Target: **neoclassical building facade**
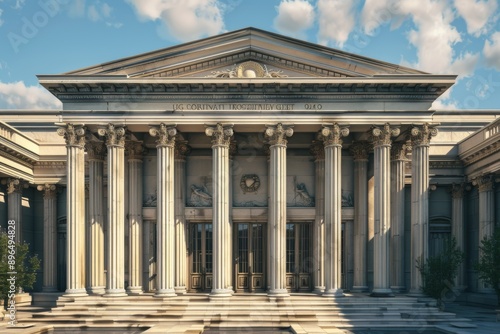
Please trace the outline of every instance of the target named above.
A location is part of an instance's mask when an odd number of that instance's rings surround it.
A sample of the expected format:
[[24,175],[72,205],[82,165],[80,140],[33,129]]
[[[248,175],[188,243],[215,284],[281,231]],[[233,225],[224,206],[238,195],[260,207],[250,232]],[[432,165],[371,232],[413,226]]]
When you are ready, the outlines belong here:
[[500,219],[499,173],[500,167],[498,110],[433,110],[430,105],[455,82],[455,75],[434,75],[250,28],[57,75],[39,75],[40,83],[63,103],[62,111],[0,110],[0,219],[2,230],[10,219],[16,222],[17,240],[27,242],[43,261],[35,291],[61,292],[74,297],[95,294],[116,297],[150,292],[159,297],[171,297],[189,292],[209,293],[212,298],[229,298],[236,292],[259,292],[283,298],[294,292],[312,292],[331,297],[343,296],[346,291],[367,292],[374,296],[390,296],[396,293],[420,294],[422,282],[415,260],[438,254],[452,235],[467,256],[455,283],[463,292],[489,293],[474,269],[481,238],[490,235]]

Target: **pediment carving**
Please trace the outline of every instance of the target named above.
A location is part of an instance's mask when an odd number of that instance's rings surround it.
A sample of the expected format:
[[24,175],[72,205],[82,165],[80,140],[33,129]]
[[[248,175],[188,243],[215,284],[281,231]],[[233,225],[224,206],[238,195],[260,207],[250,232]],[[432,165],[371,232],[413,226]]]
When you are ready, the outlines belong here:
[[233,68],[222,70],[216,71],[212,71],[211,74],[205,77],[220,78],[278,78],[289,77],[284,74],[282,70],[268,69],[266,65],[263,65],[258,62],[254,61],[246,61],[232,67]]

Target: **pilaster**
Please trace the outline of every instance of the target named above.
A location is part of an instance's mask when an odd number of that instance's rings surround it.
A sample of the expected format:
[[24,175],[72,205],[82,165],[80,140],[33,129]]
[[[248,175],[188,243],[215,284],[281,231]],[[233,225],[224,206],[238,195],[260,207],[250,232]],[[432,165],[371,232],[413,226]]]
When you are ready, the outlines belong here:
[[44,251],[43,254],[43,281],[42,292],[57,292],[57,213],[57,189],[55,185],[51,184],[46,184],[44,185],[38,185],[37,190],[43,192],[44,204],[43,242]]
[[66,256],[67,266],[67,284],[66,295],[73,297],[86,296],[85,281],[85,194],[85,167],[84,163],[85,127],[82,125],[66,124],[66,126],[58,128],[57,133],[65,138],[67,150],[67,252]]
[[[465,187],[464,183],[458,184],[453,183],[451,187],[452,201],[452,235],[455,239],[457,244],[457,248],[462,251],[465,251],[464,223],[464,201]],[[465,264],[462,262],[458,270],[457,278],[456,276],[455,281],[455,286],[461,291],[465,290],[466,286],[465,273]]]
[[321,139],[323,140],[325,149],[325,249],[325,290],[322,296],[329,297],[339,297],[343,296],[343,291],[341,288],[341,231],[342,226],[341,215],[341,171],[342,137],[349,135],[349,129],[346,127],[340,127],[336,122],[332,125],[324,126],[321,131]]
[[269,269],[269,290],[268,295],[271,297],[286,297],[289,295],[286,287],[286,183],[286,148],[287,142],[286,137],[291,137],[293,134],[293,127],[279,123],[276,125],[268,125],[265,134],[270,146],[269,185],[268,231],[269,253],[268,257],[270,262]]
[[126,132],[124,127],[108,124],[106,128],[102,128],[98,129],[98,134],[106,138],[107,154],[108,180],[108,201],[107,238],[107,279],[105,292],[105,296],[110,297],[115,297],[126,296],[124,284],[125,284],[125,274],[124,262],[125,257],[124,246],[125,229],[124,231],[125,214],[124,173],[124,157],[125,135]]
[[315,159],[315,182],[316,186],[315,195],[315,219],[313,229],[313,275],[314,293],[321,294],[325,291],[324,278],[324,258],[325,236],[324,213],[325,215],[325,201],[324,197],[325,193],[325,149],[322,141],[316,140],[312,144],[310,150]]
[[354,159],[354,255],[354,279],[352,291],[356,292],[364,292],[368,291],[367,278],[367,246],[368,238],[367,234],[368,224],[368,161],[370,146],[367,142],[355,142],[349,147]]
[[15,221],[15,239],[16,243],[21,243],[25,241],[22,234],[22,190],[25,184],[22,180],[15,178],[8,178],[6,179],[2,179],[2,184],[6,185],[7,195],[7,216],[8,221]]
[[212,152],[213,156],[212,161],[213,185],[213,284],[210,298],[230,297],[232,295],[230,270],[231,266],[231,258],[227,255],[232,253],[230,238],[227,237],[231,232],[229,212],[229,205],[230,201],[229,194],[230,176],[229,165],[229,149],[231,138],[233,135],[232,125],[224,125],[219,123],[214,126],[207,126],[204,133],[212,139]]
[[175,253],[174,249],[175,241],[175,236],[174,193],[174,156],[175,138],[177,131],[174,125],[169,125],[162,123],[157,127],[152,127],[149,131],[150,135],[157,138],[156,142],[158,163],[157,168],[158,181],[157,200],[157,284],[156,297],[172,297],[176,296],[174,288]]

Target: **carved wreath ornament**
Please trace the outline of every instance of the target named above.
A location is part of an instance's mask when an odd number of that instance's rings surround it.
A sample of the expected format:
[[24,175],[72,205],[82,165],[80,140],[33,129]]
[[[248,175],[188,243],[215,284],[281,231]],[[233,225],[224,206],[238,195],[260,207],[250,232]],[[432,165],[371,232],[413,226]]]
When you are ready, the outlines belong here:
[[260,186],[260,178],[255,174],[246,174],[244,175],[243,175],[240,182],[240,186],[244,193],[257,191]]

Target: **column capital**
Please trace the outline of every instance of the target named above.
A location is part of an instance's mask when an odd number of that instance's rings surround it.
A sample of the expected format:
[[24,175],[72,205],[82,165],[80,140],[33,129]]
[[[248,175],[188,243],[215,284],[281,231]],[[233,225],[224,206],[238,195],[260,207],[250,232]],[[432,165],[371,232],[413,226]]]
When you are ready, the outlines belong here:
[[179,138],[176,138],[175,143],[175,149],[174,154],[175,156],[175,160],[185,160],[187,155],[191,152],[191,148],[188,144],[188,141],[184,140],[180,140]]
[[349,149],[354,158],[354,161],[368,161],[368,157],[370,149],[370,146],[368,142],[364,141],[358,141],[360,142],[355,142],[351,145]]
[[116,126],[113,124],[109,123],[106,128],[102,128],[98,129],[98,134],[101,136],[106,137],[106,144],[109,148],[109,146],[113,146],[124,147],[125,145],[125,136],[126,132],[125,128],[120,126]]
[[44,199],[52,199],[56,198],[57,186],[53,184],[45,184],[43,185],[38,185],[37,188],[38,191],[43,191],[43,195]]
[[88,160],[99,161],[104,161],[105,159],[106,152],[106,148],[103,142],[101,141],[87,141],[86,145],[85,143],[85,147],[87,154],[87,158]]
[[488,175],[483,175],[473,179],[472,183],[473,185],[478,187],[478,191],[480,192],[491,191],[495,188],[494,187],[495,180],[492,174],[486,174]]
[[214,126],[206,126],[205,133],[207,136],[212,138],[212,146],[224,146],[229,147],[231,141],[231,137],[234,135],[233,126],[229,124],[225,125],[218,123]]
[[142,142],[134,141],[127,141],[125,145],[125,153],[129,161],[130,160],[142,160],[143,156],[146,151],[145,147],[143,146]]
[[86,127],[81,124],[73,124],[69,123],[64,126],[57,128],[57,134],[64,137],[67,147],[74,146],[78,147],[83,149],[85,145],[85,139]]
[[391,161],[404,161],[408,160],[407,155],[411,150],[411,146],[407,143],[403,142],[394,142],[391,147]]
[[430,143],[431,137],[433,137],[437,135],[438,131],[436,128],[431,126],[427,123],[418,126],[414,126],[410,131],[411,145],[414,146],[428,146]]
[[325,160],[325,154],[324,145],[322,141],[318,140],[314,140],[311,145],[310,148],[310,153],[314,156],[316,160]]
[[465,184],[463,183],[458,183],[460,184],[453,183],[451,186],[451,190],[452,198],[455,199],[463,198],[465,193]]
[[176,124],[168,124],[162,123],[157,127],[151,127],[149,130],[149,134],[153,137],[157,137],[156,143],[156,147],[163,147],[167,146],[174,147],[175,143],[175,138],[177,134]]
[[6,178],[1,180],[1,183],[6,186],[7,194],[16,193],[17,193],[21,194],[23,188],[27,188],[28,187],[27,183],[19,179],[15,178]]
[[399,135],[401,130],[397,127],[391,127],[389,123],[385,123],[383,127],[383,128],[376,126],[372,127],[371,132],[371,139],[373,143],[374,147],[385,145],[391,145],[392,142],[391,137],[395,137]]
[[331,125],[324,125],[321,131],[320,135],[325,147],[330,146],[339,145],[341,146],[343,142],[341,138],[349,135],[349,131],[348,127],[340,127],[338,123],[335,123]]
[[274,125],[266,125],[267,128],[264,135],[268,138],[268,142],[270,146],[286,146],[287,142],[286,137],[291,137],[293,134],[293,127],[288,125],[284,125],[281,123]]

